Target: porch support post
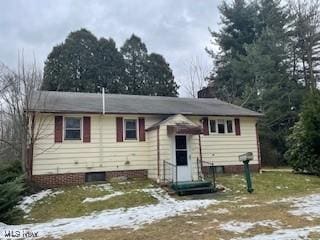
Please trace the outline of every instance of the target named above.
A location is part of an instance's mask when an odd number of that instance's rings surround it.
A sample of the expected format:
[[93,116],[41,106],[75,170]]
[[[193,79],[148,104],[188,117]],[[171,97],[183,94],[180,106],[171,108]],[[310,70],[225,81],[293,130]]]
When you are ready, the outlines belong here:
[[198,137],[199,141],[199,149],[200,161],[201,171],[203,167],[202,150],[201,141],[201,136],[199,133]]
[[159,131],[160,127],[158,127],[157,130],[157,169],[158,181],[160,181],[160,142]]

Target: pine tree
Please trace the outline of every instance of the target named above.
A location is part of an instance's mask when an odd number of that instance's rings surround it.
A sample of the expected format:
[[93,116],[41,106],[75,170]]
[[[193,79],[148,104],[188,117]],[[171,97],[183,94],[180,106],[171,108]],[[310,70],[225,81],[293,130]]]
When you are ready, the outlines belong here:
[[[222,52],[213,58],[219,63],[220,58],[227,58],[223,65],[218,65],[214,79],[211,83],[216,90],[216,95],[230,101],[253,110],[264,112],[265,116],[259,123],[259,129],[262,148],[262,159],[278,164],[283,160],[283,154],[286,150],[286,138],[290,127],[292,127],[297,118],[303,92],[303,87],[298,81],[290,76],[289,53],[289,30],[288,26],[292,20],[289,16],[287,9],[282,6],[279,0],[260,0],[247,3],[243,1],[234,1],[233,5],[229,5],[225,8],[225,2],[221,9],[223,17],[229,19],[223,22],[222,34],[215,36],[219,41]],[[232,43],[238,40],[241,35],[247,35],[239,39],[250,39],[250,41],[239,41],[240,47]],[[250,30],[245,31],[246,28],[238,28],[245,23],[248,25]],[[247,15],[241,15],[241,11],[248,11]],[[253,25],[248,24],[250,21]],[[232,9],[227,11],[224,9]]]
[[53,48],[53,49],[45,63],[43,84],[41,89],[48,90],[83,92],[95,92],[95,82],[97,78],[96,71],[97,73],[97,57],[96,59],[98,42],[97,38],[90,32],[85,29],[80,30],[75,32],[71,32],[65,41],[65,42]]
[[21,173],[21,166],[19,162],[11,162],[11,163],[1,165],[0,170],[0,222],[11,223],[20,216],[20,211],[16,207],[17,203],[21,200],[21,197],[25,189],[23,181],[24,179]]
[[95,86],[95,91],[98,92],[100,91],[100,87],[104,87],[108,93],[127,93],[126,82],[127,77],[125,69],[125,63],[123,57],[116,47],[116,45],[113,39],[109,39],[101,38],[98,43],[97,59],[97,63],[96,67],[97,71],[97,78]]
[[149,91],[145,88],[147,80],[147,75],[146,66],[148,54],[146,46],[141,40],[140,38],[133,34],[130,38],[126,40],[124,44],[121,48],[121,52],[124,58],[126,64],[127,80],[127,93],[137,95],[149,95]]
[[169,65],[165,60],[163,56],[155,53],[151,53],[148,57],[146,66],[147,70],[147,86],[149,93],[149,95],[164,96],[177,96],[177,91],[178,87],[174,80],[174,77],[172,71],[169,66]]
[[230,5],[224,0],[219,8],[221,16],[221,20],[223,26],[219,32],[211,32],[214,42],[219,45],[220,50],[218,55],[211,51],[208,51],[213,58],[215,63],[215,68],[210,78],[210,84],[213,88],[215,93],[215,97],[234,103],[239,103],[239,99],[244,91],[245,85],[237,77],[233,75],[232,66],[233,62],[246,54],[245,48],[245,44],[250,44],[256,39],[255,25],[256,17],[256,6],[253,2],[248,4],[243,0],[234,0]]

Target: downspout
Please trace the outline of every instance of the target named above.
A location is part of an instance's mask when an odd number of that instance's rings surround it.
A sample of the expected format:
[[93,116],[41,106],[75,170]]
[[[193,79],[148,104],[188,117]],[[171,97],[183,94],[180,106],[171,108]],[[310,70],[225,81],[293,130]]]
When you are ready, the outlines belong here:
[[160,182],[160,141],[159,132],[160,128],[158,125],[157,132],[157,173],[158,177],[157,178],[158,182]]
[[106,88],[102,87],[102,114],[100,115],[99,124],[99,160],[101,165],[103,162],[104,157],[103,148],[103,128],[104,124],[103,124],[105,112],[105,89]]
[[255,124],[256,136],[257,149],[258,159],[259,170],[260,172],[262,167],[261,160],[261,152],[260,143],[258,131],[257,127],[257,123]]

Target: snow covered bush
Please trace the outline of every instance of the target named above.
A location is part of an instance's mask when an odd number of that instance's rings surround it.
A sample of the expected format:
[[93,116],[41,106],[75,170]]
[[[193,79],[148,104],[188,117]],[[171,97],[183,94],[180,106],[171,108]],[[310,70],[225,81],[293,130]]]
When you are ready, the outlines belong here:
[[305,172],[313,174],[320,175],[320,91],[314,89],[314,92],[309,94],[304,103],[302,112],[301,112],[299,121],[295,125],[291,134],[288,139],[289,148],[286,153],[286,157],[290,165],[297,171],[301,172]]

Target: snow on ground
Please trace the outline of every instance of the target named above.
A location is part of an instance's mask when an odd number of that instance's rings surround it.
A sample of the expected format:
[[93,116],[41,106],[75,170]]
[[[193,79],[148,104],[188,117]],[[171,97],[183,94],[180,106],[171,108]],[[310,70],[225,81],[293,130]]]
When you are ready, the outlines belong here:
[[92,188],[97,188],[102,190],[109,191],[113,190],[113,188],[111,184],[109,183],[104,183],[102,184],[95,184],[89,185],[77,186],[80,188],[84,189],[84,190]]
[[247,204],[245,205],[240,205],[240,208],[250,208],[262,206],[258,204]]
[[219,214],[230,214],[230,211],[228,209],[224,208],[220,208],[220,209],[214,211],[214,213]]
[[16,231],[29,230],[33,232],[38,232],[38,237],[46,237],[50,236],[56,238],[58,238],[64,235],[89,230],[100,229],[123,228],[131,228],[136,229],[142,227],[143,224],[148,224],[166,218],[184,214],[188,212],[193,212],[206,207],[212,204],[217,204],[220,202],[216,200],[177,200],[171,197],[161,189],[145,189],[144,191],[149,192],[154,197],[158,199],[159,203],[136,207],[127,209],[123,208],[101,211],[103,212],[94,213],[88,216],[73,218],[57,219],[53,221],[45,223],[14,225],[0,225],[0,239],[3,237],[4,231]]
[[268,204],[272,204],[281,202],[282,203],[292,203],[291,207],[295,208],[293,210],[289,210],[289,214],[290,213],[297,216],[303,216],[311,220],[314,218],[320,218],[320,194],[312,194],[302,197],[298,197],[284,198],[279,200],[275,200],[267,203]]
[[29,196],[25,196],[18,205],[17,207],[24,211],[24,212],[28,214],[31,210],[33,205],[38,201],[42,200],[44,198],[50,196],[54,196],[63,193],[63,191],[54,191],[50,189],[47,189],[35,194]]
[[266,220],[254,222],[241,222],[233,220],[219,225],[219,228],[226,231],[237,233],[243,233],[250,229],[251,229],[257,226],[262,226],[276,228],[278,229],[282,223],[280,221],[276,220]]
[[311,195],[299,198],[292,199],[291,202],[293,203],[292,207],[296,209],[288,211],[292,214],[299,216],[305,216],[309,219],[318,218],[320,218],[320,194],[313,194]]
[[234,238],[234,240],[300,240],[298,239],[303,240],[308,239],[308,235],[312,232],[320,233],[320,226],[317,226],[313,227],[308,227],[293,229],[284,229],[278,230],[270,234],[260,234],[250,238]]
[[91,198],[86,198],[81,202],[84,203],[91,202],[102,201],[107,200],[116,196],[124,195],[126,193],[119,191],[117,191],[111,194],[108,194],[101,197]]

